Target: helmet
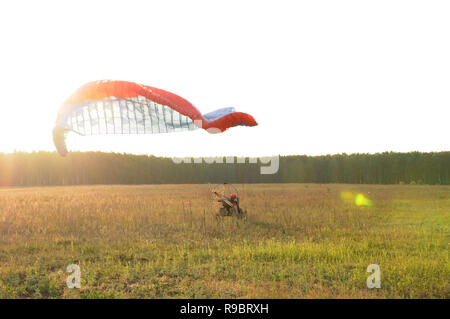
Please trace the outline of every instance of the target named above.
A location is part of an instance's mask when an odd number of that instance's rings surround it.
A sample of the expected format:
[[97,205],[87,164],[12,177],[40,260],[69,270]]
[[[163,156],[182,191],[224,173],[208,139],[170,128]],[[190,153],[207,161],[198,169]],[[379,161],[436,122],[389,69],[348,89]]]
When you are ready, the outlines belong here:
[[230,197],[232,198],[230,199],[234,199],[238,196],[234,193],[232,193]]

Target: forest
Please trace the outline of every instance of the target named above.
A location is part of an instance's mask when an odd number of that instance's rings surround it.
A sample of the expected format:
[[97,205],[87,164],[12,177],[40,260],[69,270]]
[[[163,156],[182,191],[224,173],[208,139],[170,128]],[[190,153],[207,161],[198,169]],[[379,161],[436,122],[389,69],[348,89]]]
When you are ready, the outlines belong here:
[[0,186],[86,185],[105,184],[187,184],[210,183],[325,183],[376,184],[413,184],[446,185],[450,184],[450,152],[423,153],[419,152],[401,153],[389,152],[373,154],[344,154],[320,156],[279,156],[279,171],[275,174],[261,174],[259,169],[267,164],[249,163],[249,159],[244,163],[227,164],[224,158],[217,158],[224,163],[206,163],[203,159],[202,163],[177,163],[170,158],[140,155],[94,152],[72,152],[66,157],[62,157],[55,152],[17,152],[5,154],[0,153]]

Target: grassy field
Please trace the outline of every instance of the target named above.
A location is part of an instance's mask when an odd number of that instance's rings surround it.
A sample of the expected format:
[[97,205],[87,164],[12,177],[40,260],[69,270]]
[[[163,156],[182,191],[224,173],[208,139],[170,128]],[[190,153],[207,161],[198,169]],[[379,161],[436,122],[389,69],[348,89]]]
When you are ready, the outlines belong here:
[[[9,298],[297,298],[450,298],[449,269],[450,186],[381,186],[359,185],[273,184],[268,185],[239,185],[242,206],[248,210],[247,221],[228,218],[218,221],[213,217],[216,209],[206,185],[109,186],[52,187],[40,188],[0,188],[0,297]],[[66,267],[74,263],[81,267],[81,289],[66,288]],[[378,264],[381,269],[381,289],[367,289],[368,264]]]

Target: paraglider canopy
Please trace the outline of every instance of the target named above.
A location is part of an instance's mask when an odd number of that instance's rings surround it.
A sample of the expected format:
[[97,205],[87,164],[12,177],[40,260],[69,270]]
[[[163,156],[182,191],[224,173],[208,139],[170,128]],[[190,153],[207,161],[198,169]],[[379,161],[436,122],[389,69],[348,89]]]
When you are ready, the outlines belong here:
[[193,130],[201,127],[211,133],[219,133],[235,126],[256,126],[257,122],[251,115],[235,111],[233,107],[224,108],[202,115],[195,106],[185,99],[173,93],[160,89],[132,82],[107,80],[87,83],[81,87],[63,103],[59,111],[53,133],[53,138],[57,150],[63,157],[68,153],[65,141],[65,134],[70,131],[83,135],[116,134],[147,134],[166,133]]

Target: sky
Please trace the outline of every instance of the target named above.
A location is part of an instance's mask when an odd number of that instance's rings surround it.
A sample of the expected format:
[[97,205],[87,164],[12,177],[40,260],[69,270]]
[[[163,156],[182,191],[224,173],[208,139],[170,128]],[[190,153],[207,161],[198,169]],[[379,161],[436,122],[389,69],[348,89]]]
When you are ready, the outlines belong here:
[[373,153],[387,151],[450,151],[450,1],[191,1],[0,1],[0,152],[44,150],[53,151],[52,131],[58,109],[64,100],[79,87],[89,81],[111,79],[137,82],[171,91],[189,100],[203,113],[230,106],[253,115],[259,124],[256,128],[235,127],[222,134],[209,134],[202,130],[168,134],[82,137],[71,133],[67,141],[69,150],[121,152],[162,156],[205,156],[228,155],[251,156],[300,154]]

